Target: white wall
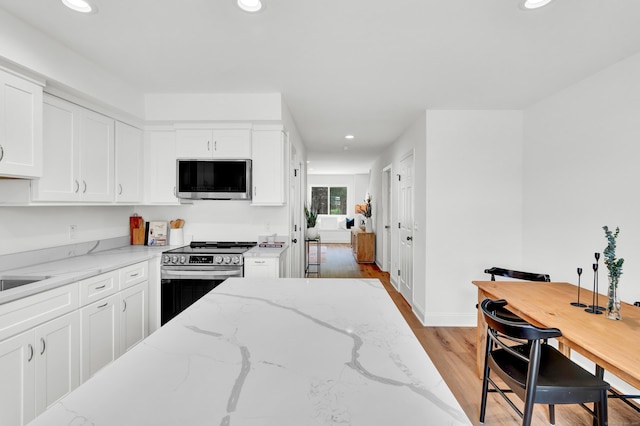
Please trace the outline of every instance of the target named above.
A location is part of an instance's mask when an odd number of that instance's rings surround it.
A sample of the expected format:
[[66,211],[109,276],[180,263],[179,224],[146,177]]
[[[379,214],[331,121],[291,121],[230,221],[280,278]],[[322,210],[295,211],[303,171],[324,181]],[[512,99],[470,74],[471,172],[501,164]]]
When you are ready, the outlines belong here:
[[[640,200],[637,189],[640,178],[638,142],[640,138],[640,85],[637,80],[640,73],[640,55],[635,55],[560,92],[525,110],[524,215],[524,257],[550,274],[553,281],[577,282],[576,267],[583,267],[582,284],[592,289],[594,253],[603,251],[607,244],[602,226],[621,227],[616,255],[625,259],[619,290],[623,300],[631,303],[640,300],[640,286],[636,285],[640,278],[640,246],[636,243],[640,238]],[[638,390],[605,372],[605,379],[624,392],[637,394]],[[606,294],[607,272],[601,257],[599,276],[601,293]],[[592,371],[592,364],[574,353],[572,357]]]
[[[640,197],[637,190],[640,179],[639,157],[640,119],[640,55],[635,55],[527,109],[525,113],[524,216],[524,256],[537,268],[549,273],[553,280],[577,283],[576,267],[583,267],[582,283],[593,285],[594,253],[603,251],[607,244],[602,226],[621,227],[617,255],[625,259],[619,288],[623,300],[630,302],[640,300],[640,287],[636,284],[640,279],[640,246],[636,243],[640,238]],[[605,293],[607,270],[600,258],[600,291]]]
[[247,121],[251,122],[262,121],[282,121],[281,95],[277,93],[261,94],[226,94],[200,93],[198,94],[148,94],[144,95],[146,113],[145,118],[149,121]]
[[257,241],[259,235],[278,233],[280,235],[288,235],[288,222],[282,218],[288,218],[288,207],[251,207],[249,201],[205,200],[197,200],[191,205],[187,204],[179,206],[140,206],[135,210],[146,220],[173,220],[179,218],[185,219],[184,235],[187,242],[191,240],[236,241]]
[[427,111],[427,125],[426,191],[422,193],[427,198],[426,258],[415,257],[416,262],[426,261],[426,298],[415,302],[425,306],[425,324],[430,325],[475,325],[477,290],[470,281],[485,278],[484,269],[493,266],[510,267],[516,269],[522,268],[522,219],[523,209],[522,186],[522,113],[518,111]]
[[[133,208],[129,206],[100,207],[96,206],[76,207],[38,207],[0,207],[0,255],[16,253],[25,251],[118,237],[129,235],[129,217],[133,212]],[[75,240],[71,240],[69,236],[69,225],[77,225],[77,236]]]
[[4,11],[0,9],[0,56],[46,78],[48,86],[52,85],[56,88],[64,88],[74,93],[81,94],[86,98],[102,105],[109,105],[113,108],[139,118],[144,116],[144,108],[142,92],[133,88],[121,80],[105,72],[103,68],[87,60],[78,54]]

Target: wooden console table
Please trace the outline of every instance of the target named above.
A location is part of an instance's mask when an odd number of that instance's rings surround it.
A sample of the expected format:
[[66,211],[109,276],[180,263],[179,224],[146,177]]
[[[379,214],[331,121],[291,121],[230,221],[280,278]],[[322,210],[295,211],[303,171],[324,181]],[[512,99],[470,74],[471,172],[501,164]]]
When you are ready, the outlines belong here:
[[373,263],[375,260],[375,234],[372,232],[367,232],[358,227],[351,228],[351,246],[355,258],[358,263]]

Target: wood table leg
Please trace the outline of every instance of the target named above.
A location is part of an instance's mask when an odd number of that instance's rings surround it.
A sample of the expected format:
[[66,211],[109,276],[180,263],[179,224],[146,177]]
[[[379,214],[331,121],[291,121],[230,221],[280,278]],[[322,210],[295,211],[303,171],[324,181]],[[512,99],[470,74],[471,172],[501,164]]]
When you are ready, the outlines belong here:
[[486,333],[487,326],[481,311],[480,306],[481,302],[487,297],[482,289],[478,289],[478,297],[477,320],[476,352],[476,363],[477,373],[479,378],[483,378],[484,360],[484,356]]

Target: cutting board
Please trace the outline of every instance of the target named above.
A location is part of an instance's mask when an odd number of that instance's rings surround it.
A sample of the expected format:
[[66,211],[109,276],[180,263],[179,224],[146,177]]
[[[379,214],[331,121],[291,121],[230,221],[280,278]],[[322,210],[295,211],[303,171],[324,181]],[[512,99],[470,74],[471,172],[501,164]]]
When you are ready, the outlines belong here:
[[146,230],[145,229],[145,222],[141,216],[134,215],[130,217],[130,245],[143,245],[144,243]]

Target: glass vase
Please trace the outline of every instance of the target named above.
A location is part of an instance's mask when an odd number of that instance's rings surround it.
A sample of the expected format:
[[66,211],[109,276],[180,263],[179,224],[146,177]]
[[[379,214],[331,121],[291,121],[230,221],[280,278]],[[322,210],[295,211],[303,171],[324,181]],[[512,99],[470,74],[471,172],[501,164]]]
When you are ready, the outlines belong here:
[[613,277],[609,276],[608,300],[606,310],[606,318],[614,320],[621,320],[621,306],[619,294],[618,289],[618,285],[619,277]]

